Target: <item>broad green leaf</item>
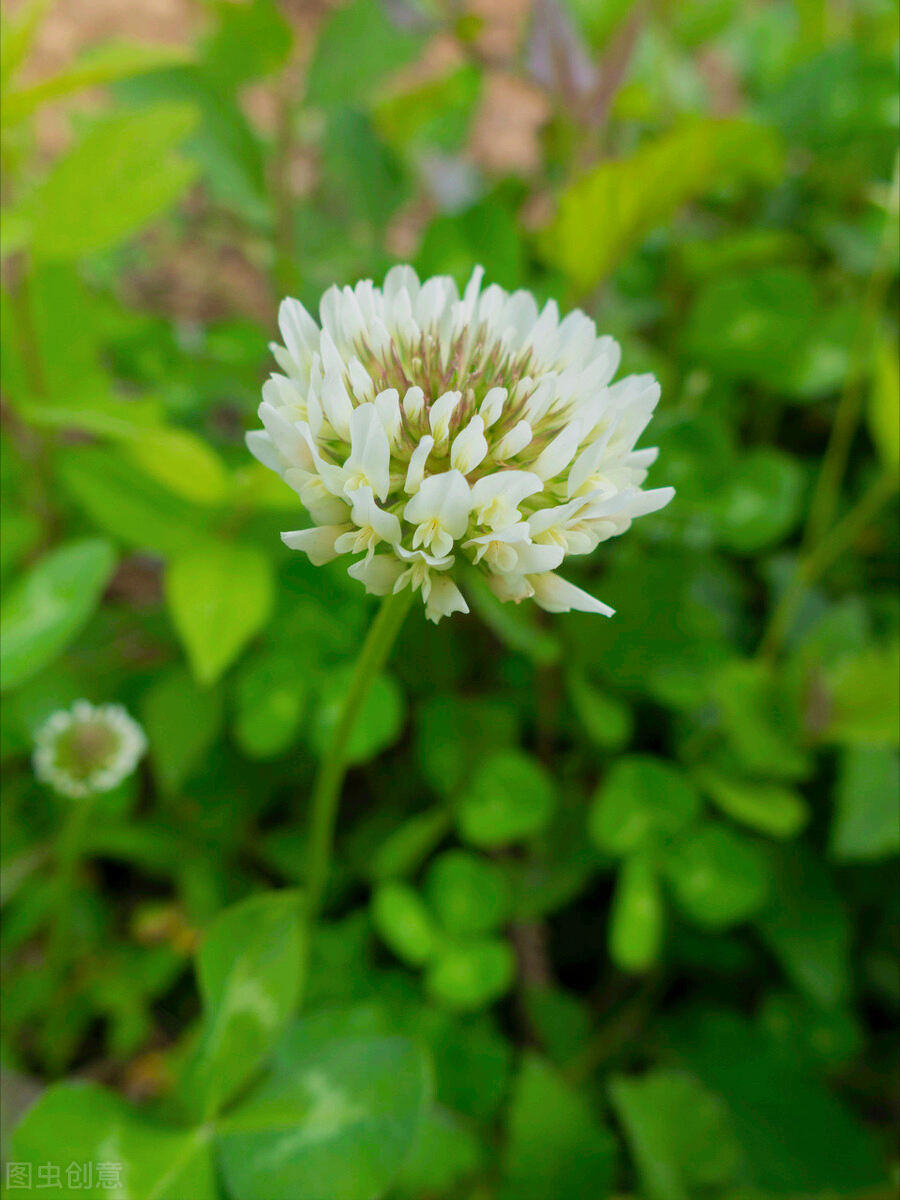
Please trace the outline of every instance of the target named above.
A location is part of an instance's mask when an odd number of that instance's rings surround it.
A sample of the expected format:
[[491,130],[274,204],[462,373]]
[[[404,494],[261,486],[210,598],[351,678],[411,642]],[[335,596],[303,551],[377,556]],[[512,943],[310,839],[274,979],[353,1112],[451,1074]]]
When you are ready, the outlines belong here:
[[843,752],[836,796],[836,810],[830,837],[830,857],[837,861],[867,861],[889,857],[900,852],[900,807],[897,802],[900,791],[900,760],[896,751],[885,748],[850,747]]
[[[71,152],[57,161],[34,195],[32,242],[35,256],[42,259],[77,257],[109,246],[132,233],[175,202],[195,176],[195,167],[170,152],[196,124],[196,110],[184,105],[159,105],[145,111],[120,113],[97,124]],[[152,161],[153,171],[146,170]]]
[[135,549],[150,550],[166,556],[181,553],[202,541],[209,518],[208,512],[187,504],[130,464],[117,451],[91,446],[70,449],[59,456],[56,471],[64,489],[99,527]]
[[424,890],[426,898],[446,931],[452,935],[459,936],[486,933],[500,926],[508,915],[511,900],[507,879],[499,868],[484,857],[461,850],[448,850],[432,862],[425,877]]
[[491,700],[470,700],[452,696],[434,696],[421,706],[418,713],[418,753],[422,772],[429,786],[446,797],[454,796],[463,788],[479,763],[500,747],[509,745],[517,739],[518,723],[515,711],[510,705]]
[[722,812],[742,823],[776,838],[787,839],[795,837],[807,824],[810,814],[808,804],[802,795],[784,786],[731,778],[712,768],[705,768],[697,773],[698,784]]
[[609,948],[611,959],[623,970],[636,973],[648,971],[659,958],[662,942],[664,919],[664,904],[656,866],[651,857],[637,852],[626,857],[619,870],[610,918]]
[[36,34],[47,10],[52,5],[52,0],[27,0],[16,9],[15,17],[4,12],[0,54],[0,89],[4,94],[11,79],[30,53]]
[[449,831],[452,823],[449,812],[444,807],[435,807],[412,817],[387,836],[377,849],[369,865],[369,871],[372,878],[379,882],[410,874],[417,869]]
[[210,542],[175,559],[169,564],[165,579],[166,598],[175,628],[185,648],[194,677],[202,687],[215,682],[266,623],[274,596],[271,569],[265,556],[253,546],[230,542]]
[[293,659],[279,652],[268,652],[253,658],[242,667],[235,685],[236,715],[234,729],[235,740],[249,758],[261,760],[275,758],[287,751],[298,739],[306,711],[311,683],[310,674]]
[[499,751],[485,760],[475,773],[459,804],[457,822],[462,836],[472,844],[481,847],[501,846],[511,842],[531,837],[545,829],[551,820],[556,801],[553,782],[537,760],[519,751]]
[[[367,762],[395,743],[401,735],[406,719],[406,705],[403,691],[393,675],[384,672],[375,679],[365,703],[359,711],[348,744],[342,752],[345,761],[352,764]],[[315,753],[322,757],[327,751],[333,731],[339,719],[353,670],[352,666],[341,666],[325,673],[319,681],[317,701],[309,734],[310,743]]]
[[110,43],[90,51],[61,72],[36,84],[11,90],[3,99],[2,125],[11,125],[26,118],[41,105],[85,88],[108,84],[127,77],[185,61],[188,55],[185,49],[172,45],[153,45],[145,43]]
[[748,774],[792,781],[805,778],[809,772],[809,758],[800,743],[799,715],[767,666],[760,662],[734,660],[726,663],[716,671],[712,683],[712,693],[719,706],[722,724],[736,757]]
[[847,1001],[851,987],[850,947],[851,927],[849,915],[825,865],[802,846],[790,846],[779,851],[770,905],[756,916],[755,922],[764,940],[794,984],[817,1005],[828,1009]]
[[426,991],[442,1005],[455,1011],[466,1012],[476,1011],[498,999],[511,988],[515,975],[515,955],[507,942],[497,937],[484,936],[459,942],[442,950],[429,964],[425,980]]
[[703,928],[721,930],[744,920],[763,909],[771,894],[772,882],[769,862],[757,844],[724,826],[708,823],[683,835],[664,859],[664,868],[679,907],[685,915]]
[[258,894],[221,912],[206,932],[197,957],[196,968],[204,1012],[201,1035],[183,1080],[185,1104],[205,1121],[217,1113],[260,1068],[296,1007],[302,984],[302,965],[305,958],[301,920],[302,894],[294,890]]
[[738,461],[723,495],[710,506],[720,540],[731,549],[741,554],[752,554],[783,541],[796,525],[801,517],[805,478],[800,466],[792,457],[773,447],[753,451]]
[[235,4],[227,0],[219,0],[215,5],[217,26],[202,49],[202,70],[220,92],[231,91],[246,81],[272,75],[284,62],[290,52],[293,42],[291,25],[273,0],[253,0],[249,3]]
[[[162,1126],[127,1104],[121,1097],[93,1083],[64,1083],[49,1088],[29,1111],[13,1135],[9,1160],[31,1165],[31,1184],[40,1189],[40,1167],[58,1163],[61,1183],[56,1194],[76,1195],[97,1200],[113,1195],[144,1200],[217,1200],[218,1191],[211,1147],[211,1129],[175,1130]],[[80,1170],[66,1174],[71,1164],[78,1168],[91,1163],[91,1183]],[[54,1185],[50,1183],[47,1194],[53,1195]]]
[[500,1194],[503,1200],[584,1200],[590,1197],[599,1199],[609,1194],[616,1160],[616,1142],[606,1128],[598,1124],[591,1105],[569,1085],[551,1065],[530,1050],[524,1056],[514,1083],[510,1104],[507,1142],[504,1154],[504,1186]]
[[74,430],[106,437],[125,439],[142,436],[155,425],[159,425],[162,413],[160,403],[153,401],[121,400],[113,396],[91,395],[89,402],[67,406],[43,403],[17,403],[17,410],[29,424],[41,429]]
[[790,1062],[801,1066],[826,1064],[830,1067],[848,1067],[859,1054],[863,1046],[863,1036],[859,1021],[847,1008],[824,1009],[793,993],[773,993],[767,997],[759,1012],[759,1026]]
[[381,5],[374,0],[353,0],[350,4],[333,13],[319,36],[307,79],[306,100],[312,106],[351,106],[366,99],[385,76],[397,70],[416,56],[422,47],[422,39],[406,32],[391,23]]
[[245,1101],[219,1122],[217,1137],[219,1161],[229,1196],[236,1200],[359,1200],[373,1200],[384,1195],[415,1145],[428,1098],[428,1071],[422,1054],[413,1043],[401,1038],[358,1037],[339,1041],[315,1049],[280,1067]]
[[683,1072],[661,1068],[637,1078],[615,1077],[609,1086],[611,1100],[622,1125],[643,1186],[641,1194],[652,1200],[687,1200],[696,1187],[722,1187],[734,1179],[742,1163],[743,1153],[735,1137],[726,1107],[721,1098],[708,1090],[694,1077]]
[[585,675],[576,669],[566,672],[566,687],[571,704],[586,733],[592,742],[603,749],[614,751],[620,750],[629,743],[633,729],[633,717],[630,709],[625,702],[594,686]]
[[595,845],[606,854],[625,855],[660,838],[668,840],[696,819],[701,807],[699,795],[690,780],[675,767],[662,760],[646,756],[629,756],[616,761],[595,795],[588,816],[588,833]]
[[875,373],[869,400],[868,413],[869,428],[885,469],[895,476],[900,472],[900,365],[896,343],[883,341],[878,348],[875,366]]
[[158,677],[143,699],[143,718],[149,741],[151,763],[161,789],[168,794],[177,794],[196,768],[200,765],[221,730],[224,715],[222,694],[219,688],[199,688],[185,667],[179,666]]
[[12,688],[28,679],[60,653],[79,633],[94,611],[115,567],[115,551],[108,541],[89,539],[64,544],[47,554],[9,589],[0,610],[0,691]]
[[147,429],[123,445],[124,456],[137,465],[147,475],[175,494],[199,505],[215,507],[224,504],[230,494],[231,482],[228,470],[218,453],[204,440],[187,430],[174,428]]
[[391,1191],[399,1200],[419,1200],[425,1195],[452,1194],[451,1190],[484,1166],[485,1153],[476,1135],[461,1118],[445,1109],[434,1107],[424,1114],[414,1147]]
[[374,893],[372,905],[372,919],[374,927],[388,946],[404,961],[419,966],[428,961],[436,952],[440,939],[430,914],[416,891],[410,885],[393,881],[382,884]]
[[856,745],[872,747],[900,745],[900,692],[896,685],[900,664],[900,643],[896,640],[884,646],[871,646],[861,654],[842,658],[825,671],[824,686],[830,697],[830,719],[822,735],[825,739],[845,745]]
[[724,1098],[736,1137],[745,1154],[746,1176],[764,1194],[847,1194],[887,1185],[887,1174],[881,1153],[872,1135],[806,1071],[793,1069],[769,1049],[763,1036],[749,1029],[742,1019],[732,1014],[701,1011],[677,1039],[677,1050],[709,1089]]
[[644,145],[628,158],[604,161],[570,186],[561,195],[557,213],[539,240],[545,260],[560,268],[581,292],[593,287],[654,228],[667,222],[688,199],[701,196],[723,177],[738,175],[767,182],[776,178],[779,154],[768,129],[735,120],[697,118]]

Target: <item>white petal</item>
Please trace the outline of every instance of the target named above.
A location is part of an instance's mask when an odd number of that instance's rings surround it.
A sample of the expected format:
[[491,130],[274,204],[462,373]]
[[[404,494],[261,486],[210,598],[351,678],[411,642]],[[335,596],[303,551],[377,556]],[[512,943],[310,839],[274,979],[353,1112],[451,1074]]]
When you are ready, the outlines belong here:
[[412,423],[416,423],[422,414],[425,406],[424,393],[421,387],[414,386],[409,388],[404,397],[403,402],[403,410],[408,420]]
[[383,596],[390,592],[405,569],[403,563],[390,554],[376,554],[373,558],[359,560],[348,567],[348,575],[359,581],[363,582],[368,593]]
[[252,455],[267,468],[281,474],[282,468],[278,453],[269,434],[263,430],[254,430],[245,433],[245,442]]
[[497,421],[502,414],[508,395],[508,390],[503,387],[493,387],[486,394],[479,409],[479,413],[484,421],[485,427],[489,428]]
[[434,401],[429,412],[429,424],[436,443],[439,447],[448,439],[450,422],[461,399],[461,391],[451,391],[443,394]]
[[462,474],[457,469],[436,475],[432,475],[424,479],[418,491],[407,504],[404,510],[404,519],[415,524],[435,520],[455,539],[463,535],[467,526],[471,500],[470,488]]
[[513,457],[522,451],[531,443],[533,435],[531,427],[527,421],[522,419],[501,440],[495,448],[494,453],[495,458],[502,461]]
[[399,392],[392,388],[381,392],[375,397],[375,407],[389,440],[393,442],[400,430],[401,424],[401,416],[399,398]]
[[348,365],[348,372],[354,395],[359,403],[364,403],[373,401],[375,397],[375,387],[368,373],[357,358],[352,358]]
[[351,454],[345,465],[346,471],[361,473],[379,499],[385,500],[390,486],[390,444],[374,404],[365,404],[352,410],[350,421]]
[[389,543],[399,542],[401,534],[400,522],[394,514],[386,512],[376,504],[372,490],[369,486],[365,485],[354,491],[351,513],[351,519],[360,529],[369,528],[373,529],[380,539]]
[[645,469],[654,464],[659,456],[659,447],[652,447],[639,450],[631,451],[626,459],[627,465],[640,469]]
[[614,610],[587,593],[552,573],[528,575],[528,580],[534,590],[534,599],[539,606],[550,612],[566,612],[572,609],[609,616],[614,615]]
[[533,427],[543,418],[553,405],[557,392],[557,374],[552,372],[540,380],[537,386],[525,402],[523,413],[526,418]]
[[497,597],[504,602],[512,601],[517,603],[534,595],[534,588],[525,576],[509,574],[503,575],[490,573],[486,576],[488,585]]
[[345,442],[350,440],[351,416],[355,410],[341,375],[336,371],[328,370],[322,387],[321,402],[325,414],[336,434]]
[[545,447],[531,467],[532,471],[545,481],[560,474],[571,462],[577,451],[581,438],[581,424],[576,420],[568,425]]
[[307,368],[313,353],[318,347],[320,333],[318,325],[300,302],[296,299],[288,298],[282,301],[279,307],[278,318],[279,328],[287,351],[298,366]]
[[282,542],[291,549],[302,551],[307,554],[314,565],[322,565],[333,560],[337,555],[334,542],[352,527],[345,525],[314,526],[310,529],[281,533]]
[[268,434],[276,448],[283,464],[302,468],[308,470],[313,467],[313,456],[302,431],[304,427],[302,423],[293,423],[285,419],[281,411],[264,401],[259,407],[258,414]]
[[488,445],[484,435],[484,420],[477,415],[472,417],[466,428],[459,433],[453,441],[450,456],[451,466],[465,475],[476,469],[487,455]]
[[638,496],[628,510],[630,516],[635,517],[645,515],[659,510],[668,504],[675,495],[675,490],[672,486],[638,492]]
[[515,545],[518,561],[516,569],[518,573],[529,575],[552,571],[561,564],[565,556],[564,548],[557,544],[541,544],[524,541]]
[[436,623],[444,616],[448,616],[457,611],[465,613],[469,612],[468,606],[462,594],[450,578],[445,575],[435,575],[431,581],[431,587],[425,609],[426,618]]
[[429,435],[424,435],[410,457],[404,489],[407,494],[413,494],[418,491],[424,477],[425,466],[429,455],[434,445],[434,439]]

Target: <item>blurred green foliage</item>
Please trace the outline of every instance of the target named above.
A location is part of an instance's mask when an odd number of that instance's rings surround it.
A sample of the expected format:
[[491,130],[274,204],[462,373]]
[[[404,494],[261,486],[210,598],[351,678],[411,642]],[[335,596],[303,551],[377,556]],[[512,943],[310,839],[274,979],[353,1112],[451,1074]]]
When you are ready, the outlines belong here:
[[[350,0],[301,23],[275,0],[205,0],[203,32],[192,49],[121,43],[97,46],[48,79],[28,72],[49,3],[26,0],[3,17],[2,802],[2,1067],[7,1112],[39,1096],[2,1149],[12,1164],[119,1162],[132,1200],[579,1200],[629,1194],[656,1200],[883,1194],[895,1176],[900,962],[898,703],[897,8],[895,3],[573,0],[536,5],[515,53],[486,49],[489,17],[437,0]],[[676,501],[571,572],[618,610],[612,621],[502,606],[473,582],[470,615],[429,627],[415,610],[354,734],[325,920],[306,946],[297,919],[305,873],[307,798],[372,608],[340,567],[313,568],[277,538],[297,523],[294,494],[246,454],[278,298],[287,289],[314,309],[325,286],[380,276],[399,256],[462,281],[479,261],[493,280],[584,308],[623,343],[624,369],[657,373],[664,396],[650,433],[662,450],[652,478],[677,486]],[[144,722],[151,749],[139,776],[95,800],[72,872],[64,869],[78,805],[38,785],[28,763],[34,734],[47,715],[81,697],[122,702]],[[503,73],[523,79],[544,107],[531,166],[503,154],[515,113],[494,114],[487,156],[474,135]],[[44,107],[101,84],[109,103],[69,112],[71,145],[50,156],[39,137]],[[243,264],[225,303],[180,274],[195,254]],[[455,51],[409,71],[438,36]],[[252,90],[263,88],[273,119],[253,117]]]

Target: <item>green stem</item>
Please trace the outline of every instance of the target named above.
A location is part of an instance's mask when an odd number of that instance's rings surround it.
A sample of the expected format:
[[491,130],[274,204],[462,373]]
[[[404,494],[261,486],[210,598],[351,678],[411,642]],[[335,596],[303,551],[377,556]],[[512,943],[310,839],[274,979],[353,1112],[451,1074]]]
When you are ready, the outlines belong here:
[[53,976],[60,976],[70,955],[70,928],[71,900],[81,856],[85,833],[94,807],[93,797],[69,801],[70,809],[60,839],[57,852],[59,875],[58,890],[54,921],[51,931],[48,948],[48,962]]
[[892,199],[888,204],[881,236],[864,294],[855,338],[851,350],[846,382],[840,399],[811,502],[804,537],[804,546],[807,551],[814,550],[832,523],[838,504],[840,490],[861,413],[864,376],[862,369],[866,354],[871,350],[877,319],[892,275],[885,261],[890,238],[896,218],[896,197],[900,172],[900,156],[895,164],[892,186]]
[[869,487],[858,502],[805,560],[800,563],[774,611],[760,648],[760,655],[771,660],[778,654],[792,627],[807,589],[827,570],[843,551],[854,542],[897,489],[897,481],[887,474],[882,474]]
[[311,798],[311,824],[308,856],[306,921],[311,925],[319,913],[328,876],[341,787],[346,773],[346,749],[357,719],[375,680],[387,662],[412,601],[412,588],[407,588],[386,597],[369,631],[356,663],[339,718],[333,732],[329,746],[321,762]]

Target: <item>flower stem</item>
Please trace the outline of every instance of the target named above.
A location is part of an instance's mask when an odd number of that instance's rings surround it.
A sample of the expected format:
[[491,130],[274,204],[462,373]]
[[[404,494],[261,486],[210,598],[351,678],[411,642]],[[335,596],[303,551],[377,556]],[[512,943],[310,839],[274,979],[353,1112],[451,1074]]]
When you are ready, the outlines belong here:
[[340,793],[347,767],[346,750],[358,716],[369,694],[372,684],[388,660],[412,600],[412,588],[405,588],[401,592],[387,596],[370,628],[360,653],[329,745],[320,765],[311,800],[311,825],[308,855],[306,920],[310,926],[319,914],[328,876]]
[[75,885],[85,835],[94,806],[94,797],[70,801],[70,808],[58,843],[57,858],[59,873],[57,903],[49,939],[47,955],[52,974],[57,977],[57,987],[61,986],[60,976],[70,955],[70,929],[72,892]]

